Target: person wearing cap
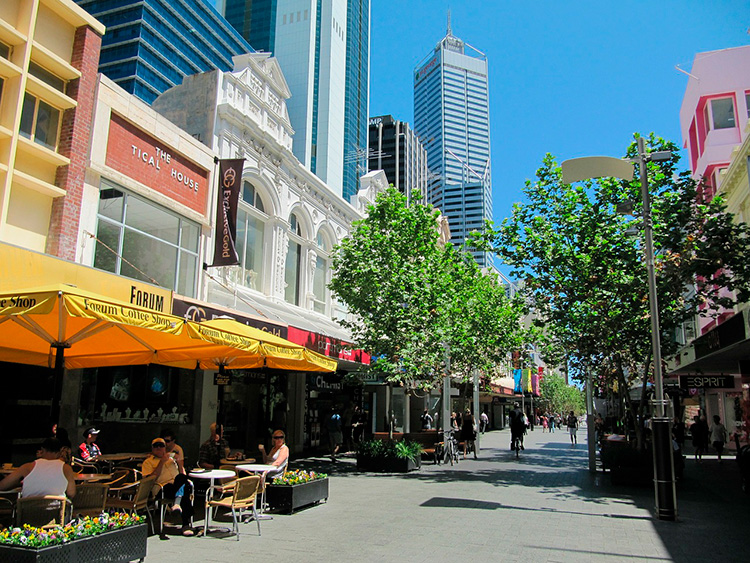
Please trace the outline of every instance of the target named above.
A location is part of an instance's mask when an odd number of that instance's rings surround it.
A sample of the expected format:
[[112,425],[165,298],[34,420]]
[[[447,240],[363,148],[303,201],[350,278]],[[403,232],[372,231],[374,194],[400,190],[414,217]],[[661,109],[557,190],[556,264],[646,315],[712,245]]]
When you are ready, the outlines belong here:
[[16,487],[22,481],[22,497],[40,497],[49,495],[74,497],[76,492],[75,475],[71,467],[60,458],[61,444],[57,438],[47,438],[42,442],[39,454],[39,458],[32,462],[23,465],[0,481],[0,490],[8,490]]
[[174,502],[171,508],[172,512],[181,514],[182,520],[182,535],[187,536],[195,535],[190,525],[194,512],[191,496],[192,485],[186,475],[181,473],[175,460],[167,451],[165,439],[158,437],[152,440],[151,449],[151,455],[143,462],[142,469],[143,476],[156,475],[156,484],[153,491],[154,496],[161,490],[165,498],[174,498]]
[[98,456],[102,454],[101,450],[95,442],[100,431],[92,426],[83,431],[84,442],[80,444],[78,451],[78,457],[85,461],[95,461]]

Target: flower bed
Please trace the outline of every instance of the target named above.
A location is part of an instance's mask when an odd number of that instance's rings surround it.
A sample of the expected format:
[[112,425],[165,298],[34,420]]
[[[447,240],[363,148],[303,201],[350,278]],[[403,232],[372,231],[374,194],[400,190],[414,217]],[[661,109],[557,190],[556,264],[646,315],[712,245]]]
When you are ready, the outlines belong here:
[[273,485],[296,485],[320,479],[325,479],[329,476],[324,473],[318,473],[311,471],[309,472],[301,470],[295,470],[284,472],[282,476],[274,478]]
[[90,562],[107,561],[122,562],[145,558],[146,552],[147,526],[144,517],[125,513],[103,514],[98,517],[86,517],[73,521],[67,525],[48,528],[37,528],[26,525],[22,527],[9,528],[0,532],[0,563],[9,562],[19,563],[30,562],[42,562],[83,561]]
[[273,483],[268,485],[266,492],[266,500],[271,508],[280,511],[287,511],[291,514],[297,509],[319,503],[323,500],[327,500],[329,493],[329,483],[328,476],[324,473],[307,472],[296,470],[294,471],[286,472],[281,476],[274,479]]

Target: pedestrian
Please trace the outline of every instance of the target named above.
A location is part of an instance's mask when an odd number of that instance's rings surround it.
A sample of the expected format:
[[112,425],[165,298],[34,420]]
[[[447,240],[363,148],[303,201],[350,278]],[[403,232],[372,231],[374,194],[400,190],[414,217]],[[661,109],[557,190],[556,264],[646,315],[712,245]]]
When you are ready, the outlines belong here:
[[678,445],[681,449],[684,445],[685,433],[685,425],[683,420],[678,417],[674,417],[673,421],[672,432],[673,436]]
[[722,461],[721,457],[724,449],[724,445],[727,441],[727,431],[725,427],[721,422],[719,415],[713,415],[713,423],[709,430],[711,443],[715,450],[717,451],[719,464]]
[[554,433],[555,431],[555,427],[556,423],[555,422],[555,416],[556,415],[552,414],[548,417],[549,433]]
[[547,416],[543,414],[541,417],[541,422],[543,430],[543,434],[544,433],[548,430],[548,420]]
[[342,422],[341,417],[338,412],[338,407],[334,407],[333,411],[327,421],[326,425],[329,436],[329,444],[331,451],[331,460],[336,461],[337,457],[336,457],[343,441],[342,428]]
[[480,430],[483,435],[486,431],[488,427],[489,423],[489,419],[488,415],[486,411],[482,411],[480,415]]
[[569,415],[567,419],[567,425],[569,430],[572,448],[577,444],[577,439],[578,419],[574,413],[574,411],[570,411]]
[[702,455],[707,451],[708,435],[708,428],[707,424],[702,416],[695,415],[693,424],[691,425],[690,429],[692,437],[692,442],[695,449],[695,460],[700,463],[702,462]]
[[424,431],[432,429],[433,418],[429,413],[426,406],[423,413],[420,417],[423,432]]
[[463,414],[461,427],[460,438],[464,445],[463,448],[463,458],[466,459],[467,449],[470,442],[473,444],[476,438],[475,421],[473,416],[468,408],[467,408]]

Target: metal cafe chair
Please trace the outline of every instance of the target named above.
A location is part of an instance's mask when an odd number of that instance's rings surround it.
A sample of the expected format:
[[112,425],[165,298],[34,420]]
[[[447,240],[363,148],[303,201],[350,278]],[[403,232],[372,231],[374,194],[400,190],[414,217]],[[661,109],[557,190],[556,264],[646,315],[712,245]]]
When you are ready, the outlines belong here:
[[70,520],[72,507],[69,500],[64,496],[45,496],[41,497],[35,497],[19,498],[16,504],[15,520],[17,525],[27,524],[36,527],[46,527],[64,524]]
[[105,504],[106,508],[122,509],[135,513],[145,510],[149,518],[152,533],[154,533],[154,526],[152,510],[151,491],[155,484],[156,479],[156,475],[152,474],[142,478],[141,480],[121,487],[110,487],[110,493],[117,496],[108,496]]
[[253,516],[256,522],[259,536],[261,535],[260,522],[256,509],[256,503],[257,495],[260,489],[261,476],[250,476],[238,479],[234,484],[232,495],[213,500],[207,500],[204,524],[204,537],[206,536],[210,522],[212,509],[226,508],[231,510],[233,521],[232,533],[236,534],[236,540],[239,541],[240,537],[239,525],[240,521],[241,513],[246,510],[251,510]]
[[76,486],[76,494],[73,500],[73,514],[77,516],[88,516],[95,517],[104,512],[107,499],[107,495],[110,485],[106,483],[93,483],[89,484],[80,484]]

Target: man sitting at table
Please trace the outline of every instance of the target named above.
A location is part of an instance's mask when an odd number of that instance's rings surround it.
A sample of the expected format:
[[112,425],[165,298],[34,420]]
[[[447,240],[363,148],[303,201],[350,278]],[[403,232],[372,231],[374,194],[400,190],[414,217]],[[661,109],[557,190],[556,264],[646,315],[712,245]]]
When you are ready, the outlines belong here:
[[213,423],[210,426],[210,438],[200,446],[199,453],[199,460],[198,465],[202,468],[210,470],[219,468],[223,459],[229,458],[230,450],[228,442],[223,437],[223,426]]
[[166,444],[166,452],[176,461],[180,473],[185,474],[184,463],[185,458],[183,449],[176,442],[176,433],[170,429],[163,429],[160,435],[164,440]]
[[193,531],[190,525],[194,512],[191,497],[192,485],[185,474],[180,473],[175,459],[167,453],[165,440],[160,437],[152,441],[152,453],[143,463],[142,470],[143,476],[156,475],[156,485],[153,492],[155,496],[161,489],[165,498],[174,498],[174,503],[171,508],[172,512],[180,513],[182,517],[182,536],[193,536]]
[[102,454],[101,450],[95,442],[100,431],[93,427],[89,427],[83,432],[84,442],[79,445],[78,452],[78,457],[85,461],[96,461],[96,458]]
[[16,487],[23,479],[21,496],[25,498],[30,497],[40,497],[49,495],[74,497],[76,492],[75,475],[70,465],[63,462],[60,458],[61,442],[55,438],[47,438],[41,443],[40,456],[37,460],[25,464],[0,481],[0,490],[8,490]]

